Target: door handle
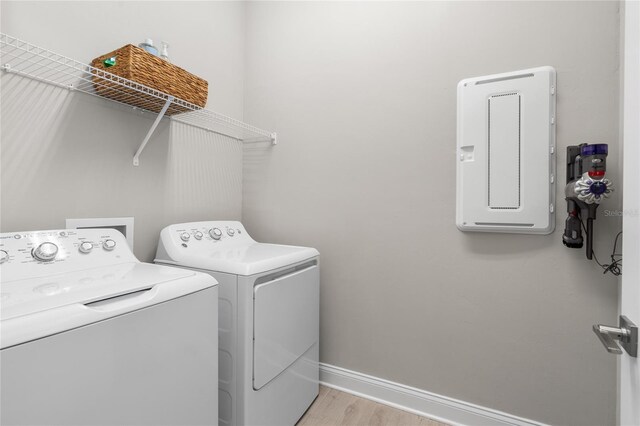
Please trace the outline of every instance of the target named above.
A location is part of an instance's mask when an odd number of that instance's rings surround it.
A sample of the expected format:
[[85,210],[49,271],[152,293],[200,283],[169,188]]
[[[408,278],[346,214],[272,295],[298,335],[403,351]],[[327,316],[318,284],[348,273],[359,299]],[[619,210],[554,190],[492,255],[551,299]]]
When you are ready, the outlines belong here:
[[[622,354],[621,345],[629,355],[633,357],[637,357],[638,336],[638,327],[625,316],[621,314],[619,321],[619,327],[608,326],[599,324],[597,325],[593,325],[593,330],[609,353]],[[620,342],[620,347],[616,342],[617,339]]]

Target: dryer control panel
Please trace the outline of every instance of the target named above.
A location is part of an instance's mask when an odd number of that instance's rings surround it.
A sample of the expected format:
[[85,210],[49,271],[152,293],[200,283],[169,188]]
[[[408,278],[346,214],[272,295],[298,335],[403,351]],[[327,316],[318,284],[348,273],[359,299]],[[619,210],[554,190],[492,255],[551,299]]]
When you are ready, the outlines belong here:
[[230,247],[236,245],[244,245],[255,242],[248,234],[241,223],[237,221],[208,221],[204,222],[194,222],[170,225],[162,231],[164,236],[169,238],[172,244],[178,246],[185,248],[192,246],[201,249],[205,247],[214,245]]
[[155,259],[156,263],[243,275],[251,275],[277,269],[313,258],[319,255],[318,251],[313,248],[278,244],[269,244],[256,242],[247,232],[241,223],[237,221],[206,221],[202,222],[183,223],[167,226],[161,232]]
[[53,230],[0,233],[0,269],[3,281],[32,278],[48,275],[128,262],[138,262],[129,248],[125,238],[120,232],[114,229],[63,229]]

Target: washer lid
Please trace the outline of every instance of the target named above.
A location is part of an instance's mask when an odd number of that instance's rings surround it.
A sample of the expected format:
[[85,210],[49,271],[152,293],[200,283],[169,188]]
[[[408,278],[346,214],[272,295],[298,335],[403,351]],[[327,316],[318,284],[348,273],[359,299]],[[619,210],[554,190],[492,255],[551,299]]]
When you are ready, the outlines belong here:
[[246,276],[257,274],[276,269],[307,260],[320,254],[315,248],[270,244],[252,242],[254,243],[205,248],[200,250],[180,253],[173,260],[156,259],[157,262],[176,264],[189,267]]
[[134,262],[120,264],[64,274],[52,275],[48,278],[18,280],[2,283],[3,298],[2,303],[2,321],[0,321],[0,347],[3,351],[8,348],[120,316],[126,318],[128,313],[144,309],[214,287],[217,283],[210,275],[191,271]]
[[150,288],[160,283],[187,278],[196,274],[192,271],[136,262],[127,262],[121,264],[47,276],[45,277],[2,282],[0,286],[1,294],[1,305],[0,319],[3,321],[69,305],[78,304],[83,305]]

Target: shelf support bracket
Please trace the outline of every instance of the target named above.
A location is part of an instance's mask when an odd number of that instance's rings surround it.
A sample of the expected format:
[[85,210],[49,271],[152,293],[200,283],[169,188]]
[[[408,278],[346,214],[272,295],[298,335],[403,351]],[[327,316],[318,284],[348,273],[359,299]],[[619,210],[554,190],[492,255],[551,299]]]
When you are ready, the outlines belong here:
[[174,96],[169,96],[165,104],[162,109],[158,114],[155,120],[143,141],[135,154],[133,158],[133,166],[139,166],[139,157],[141,154],[152,135],[174,99]]

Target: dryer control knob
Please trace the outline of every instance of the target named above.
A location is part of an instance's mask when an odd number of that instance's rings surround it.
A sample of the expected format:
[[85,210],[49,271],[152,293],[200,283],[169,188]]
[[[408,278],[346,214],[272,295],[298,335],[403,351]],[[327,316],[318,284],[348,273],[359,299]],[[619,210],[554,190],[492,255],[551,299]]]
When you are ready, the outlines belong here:
[[87,254],[91,252],[93,248],[93,244],[90,242],[84,241],[86,242],[82,242],[78,248],[78,250],[82,253]]
[[195,239],[197,240],[201,240],[203,237],[203,233],[199,231],[197,231],[194,235]]
[[104,241],[102,245],[104,250],[110,251],[114,250],[116,246],[116,242],[115,241],[111,239],[108,239]]
[[4,263],[9,259],[9,255],[7,251],[3,250],[0,250],[0,264]]
[[181,240],[185,242],[189,241],[190,237],[190,234],[186,232],[183,232],[180,236]]
[[52,261],[55,259],[58,252],[58,246],[51,242],[44,242],[37,247],[32,250],[32,257],[40,261],[47,262]]
[[218,240],[220,239],[222,235],[222,231],[218,228],[213,228],[209,230],[209,234],[214,240]]
[[232,237],[234,236],[235,232],[232,228],[228,228],[227,230],[227,234]]

